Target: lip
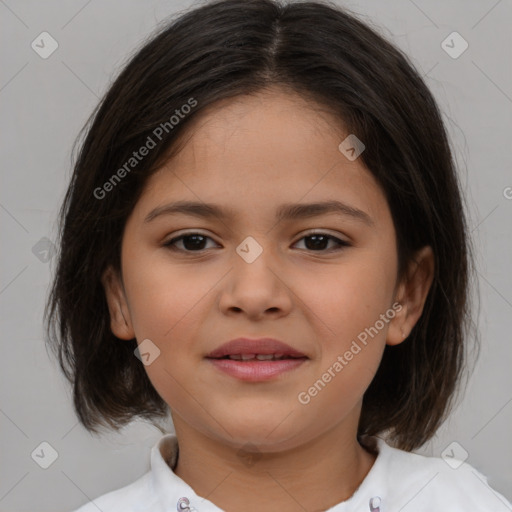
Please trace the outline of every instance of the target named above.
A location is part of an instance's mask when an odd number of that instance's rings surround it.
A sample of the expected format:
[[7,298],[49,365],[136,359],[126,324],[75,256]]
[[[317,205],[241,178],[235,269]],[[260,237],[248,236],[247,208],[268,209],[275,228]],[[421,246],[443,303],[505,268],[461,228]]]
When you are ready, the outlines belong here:
[[285,356],[306,358],[306,355],[281,341],[271,338],[265,338],[253,339],[242,337],[232,340],[222,345],[208,354],[206,358],[217,359],[229,355],[246,354],[257,354],[266,355],[279,353]]
[[[247,338],[237,338],[219,347],[206,356],[207,360],[219,370],[231,376],[241,380],[255,382],[268,380],[299,367],[309,359],[306,355],[281,341],[270,338],[251,339]],[[256,354],[262,355],[279,354],[290,357],[290,359],[274,360],[254,360],[244,361],[221,358],[228,355],[246,355]]]

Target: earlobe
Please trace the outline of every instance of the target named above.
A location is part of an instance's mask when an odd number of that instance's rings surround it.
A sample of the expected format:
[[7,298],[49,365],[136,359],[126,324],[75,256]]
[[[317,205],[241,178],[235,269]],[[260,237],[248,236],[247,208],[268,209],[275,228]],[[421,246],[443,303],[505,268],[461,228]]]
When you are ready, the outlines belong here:
[[114,335],[121,339],[128,340],[135,338],[135,334],[133,330],[131,319],[125,295],[124,287],[118,274],[110,265],[102,274],[101,281],[104,288],[110,316],[110,321],[111,329]]
[[403,342],[407,337],[407,333],[404,328],[404,320],[407,316],[406,306],[400,302],[396,302],[400,307],[395,309],[395,316],[390,323],[387,333],[386,344],[392,346],[397,345]]
[[417,252],[410,263],[405,277],[399,288],[398,296],[402,308],[396,314],[388,329],[386,343],[389,345],[397,345],[405,341],[422,314],[427,297],[433,281],[435,269],[434,256],[431,246],[425,246]]

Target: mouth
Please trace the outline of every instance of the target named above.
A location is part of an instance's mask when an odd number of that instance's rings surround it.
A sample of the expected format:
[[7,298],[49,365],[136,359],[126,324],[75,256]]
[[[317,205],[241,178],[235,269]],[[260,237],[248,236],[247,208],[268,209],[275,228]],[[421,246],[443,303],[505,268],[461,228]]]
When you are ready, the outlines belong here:
[[205,358],[212,363],[215,368],[237,379],[254,382],[268,380],[301,366],[309,357],[296,349],[278,340],[267,338],[253,340],[246,338],[238,338],[223,345],[208,354]]
[[212,357],[206,357],[209,359],[228,359],[232,360],[245,362],[252,361],[277,361],[295,359],[307,359],[307,356],[295,356],[287,355],[280,353],[274,354],[231,354],[221,357],[214,358]]
[[230,358],[236,360],[248,361],[253,359],[260,360],[275,360],[297,358],[308,358],[305,354],[285,343],[276,339],[270,338],[261,338],[257,339],[243,338],[236,338],[220,346],[208,354],[207,358],[215,359]]

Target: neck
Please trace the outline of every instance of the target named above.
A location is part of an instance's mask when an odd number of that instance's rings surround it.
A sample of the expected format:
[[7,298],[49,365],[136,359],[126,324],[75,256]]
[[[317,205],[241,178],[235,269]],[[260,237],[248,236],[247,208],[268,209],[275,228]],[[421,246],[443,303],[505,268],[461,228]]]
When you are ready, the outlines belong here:
[[350,498],[362,482],[374,463],[375,456],[360,445],[356,437],[356,428],[348,429],[346,424],[342,424],[315,438],[281,451],[269,451],[264,449],[243,450],[207,436],[173,416],[179,447],[178,463],[173,472],[194,489],[197,495],[203,497],[228,512],[243,510],[247,512],[259,512],[263,509],[285,512],[303,512],[307,510],[326,510]]

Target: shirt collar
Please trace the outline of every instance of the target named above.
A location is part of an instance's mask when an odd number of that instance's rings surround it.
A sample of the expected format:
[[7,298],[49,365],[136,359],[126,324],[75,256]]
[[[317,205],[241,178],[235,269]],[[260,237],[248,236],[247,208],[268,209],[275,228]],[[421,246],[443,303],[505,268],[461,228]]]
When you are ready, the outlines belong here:
[[[196,510],[202,512],[225,512],[219,508],[205,498],[198,496],[192,488],[187,483],[174,473],[173,469],[175,468],[179,451],[177,439],[174,434],[165,434],[154,446],[151,451],[151,469],[153,488],[161,503],[165,510],[171,512],[182,510],[187,512]],[[181,502],[183,504],[182,508],[177,508]],[[184,505],[188,505],[188,510]]]
[[[174,473],[179,451],[177,437],[173,434],[166,434],[154,445],[151,451],[151,473],[153,490],[165,510],[171,512],[183,510],[193,512],[225,512],[205,498],[198,496],[195,492],[187,483]],[[363,445],[370,447],[379,453],[372,467],[359,487],[350,499],[331,507],[327,512],[346,512],[354,510],[360,510],[366,512],[386,512],[382,505],[385,500],[384,492],[388,484],[385,480],[387,460],[393,449],[382,439],[376,436],[366,436],[362,438]],[[183,504],[181,509],[178,507]]]

